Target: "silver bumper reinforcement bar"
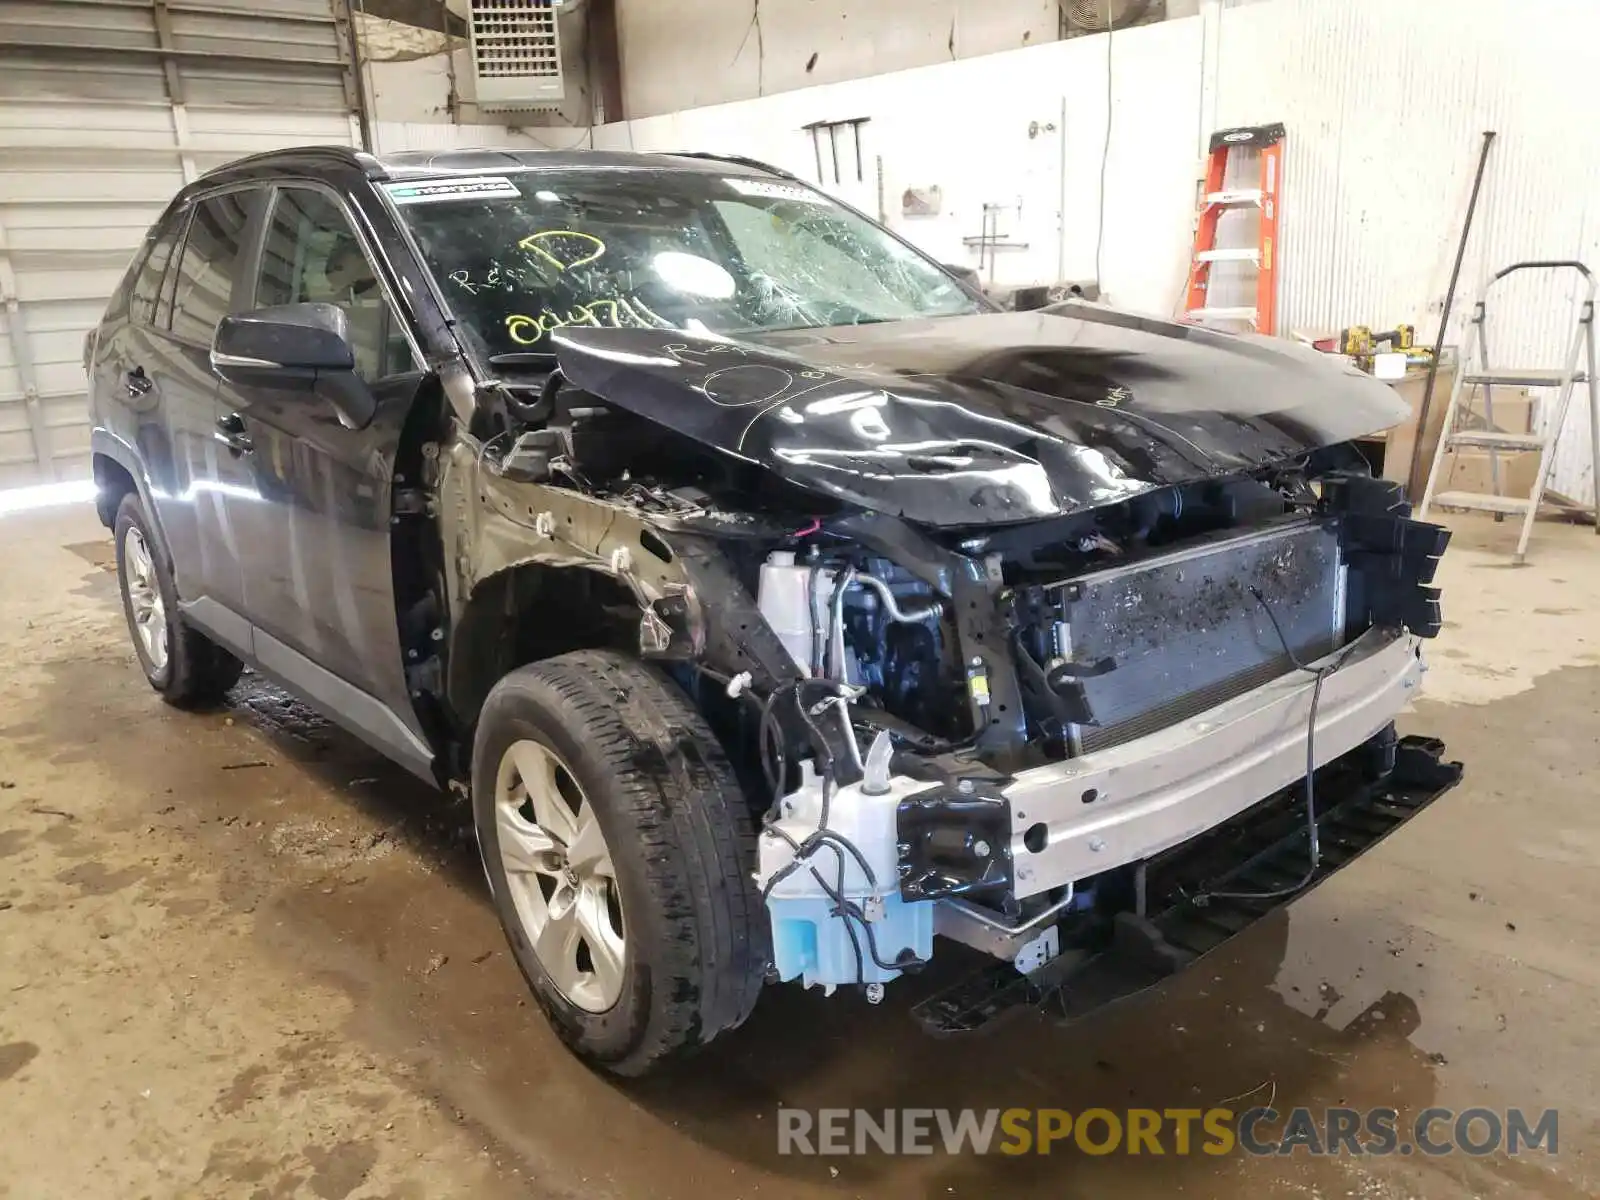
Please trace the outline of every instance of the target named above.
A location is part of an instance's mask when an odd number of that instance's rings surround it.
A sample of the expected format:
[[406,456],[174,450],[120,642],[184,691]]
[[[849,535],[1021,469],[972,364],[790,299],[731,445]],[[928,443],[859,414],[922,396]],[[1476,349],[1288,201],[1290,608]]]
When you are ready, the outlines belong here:
[[[1313,675],[1297,670],[1180,723],[1138,739],[1062,762],[1020,772],[1003,791],[1011,803],[1016,896],[1025,898],[1158,853],[1203,833],[1304,776]],[[1414,695],[1424,668],[1417,638],[1373,629],[1344,650],[1307,665],[1323,667],[1348,651],[1342,666],[1324,679],[1315,728],[1315,757],[1318,767],[1354,749],[1390,723]]]

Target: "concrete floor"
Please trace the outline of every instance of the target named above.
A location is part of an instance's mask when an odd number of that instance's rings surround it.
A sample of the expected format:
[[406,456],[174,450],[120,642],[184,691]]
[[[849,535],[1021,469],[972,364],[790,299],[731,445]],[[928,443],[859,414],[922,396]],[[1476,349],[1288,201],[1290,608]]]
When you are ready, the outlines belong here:
[[[137,675],[117,601],[108,535],[81,510],[0,518],[0,1121],[0,1197],[28,1197],[509,1197],[1006,1196],[1589,1197],[1600,1191],[1599,873],[1600,543],[1588,529],[1542,525],[1527,569],[1505,565],[1513,527],[1463,520],[1442,575],[1448,623],[1409,729],[1441,735],[1469,770],[1463,786],[1337,879],[1159,991],[1070,1028],[1027,1017],[977,1040],[928,1041],[915,1030],[895,989],[876,1010],[855,999],[775,989],[751,1023],[673,1076],[623,1088],[570,1061],[526,999],[485,895],[469,830],[442,799],[250,676],[227,711],[194,716],[166,708]],[[1561,1108],[1561,1157],[1344,1160],[1213,1158],[779,1158],[773,1127],[776,1106],[1197,1106],[1273,1104]]]

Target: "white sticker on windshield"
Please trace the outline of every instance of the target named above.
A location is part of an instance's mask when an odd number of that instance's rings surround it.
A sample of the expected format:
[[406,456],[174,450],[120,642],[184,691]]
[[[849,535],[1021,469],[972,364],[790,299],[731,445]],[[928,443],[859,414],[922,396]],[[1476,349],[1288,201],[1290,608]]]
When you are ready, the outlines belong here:
[[831,198],[822,193],[800,185],[759,179],[731,177],[723,180],[728,186],[745,195],[832,206],[835,202]]
[[399,205],[463,200],[518,197],[521,193],[508,177],[501,176],[466,176],[388,183],[384,185],[391,199]]

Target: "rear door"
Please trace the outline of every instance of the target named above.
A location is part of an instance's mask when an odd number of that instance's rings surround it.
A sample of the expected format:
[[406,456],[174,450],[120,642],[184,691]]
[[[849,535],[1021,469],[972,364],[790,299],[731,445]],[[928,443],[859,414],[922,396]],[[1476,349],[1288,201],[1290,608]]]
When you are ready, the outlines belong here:
[[361,431],[343,426],[331,404],[309,391],[224,385],[253,446],[251,491],[261,498],[250,514],[243,583],[259,661],[400,758],[414,758],[420,744],[401,655],[391,558],[392,472],[402,428],[422,378],[419,356],[345,204],[330,187],[309,183],[279,185],[266,220],[251,308],[313,301],[338,305],[347,315],[359,375],[373,390],[379,404],[373,420]]
[[[120,443],[140,468],[142,493],[154,504],[154,525],[172,557],[180,595],[195,595],[199,577],[193,573],[197,557],[187,549],[194,532],[173,511],[176,471],[163,403],[164,383],[173,373],[166,339],[154,333],[156,316],[176,250],[181,243],[189,215],[187,205],[174,205],[151,232],[129,278],[113,297],[93,342],[92,381],[92,424]],[[179,554],[172,547],[179,528],[186,552]],[[161,317],[164,329],[170,310]]]
[[221,381],[210,366],[209,353],[217,322],[235,308],[236,294],[243,285],[250,233],[268,193],[262,188],[239,188],[196,198],[169,287],[156,306],[146,373],[157,370],[151,381],[160,392],[172,463],[171,480],[158,503],[171,541],[174,560],[185,612],[236,649],[249,649],[239,523],[258,502],[247,447],[229,434],[228,413],[220,398]]

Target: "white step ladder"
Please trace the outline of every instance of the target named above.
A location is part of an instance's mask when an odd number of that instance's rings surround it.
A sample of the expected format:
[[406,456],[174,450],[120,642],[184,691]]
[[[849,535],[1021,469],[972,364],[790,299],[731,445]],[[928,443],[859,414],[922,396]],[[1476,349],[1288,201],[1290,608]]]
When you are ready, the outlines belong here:
[[[1522,515],[1523,522],[1513,561],[1523,563],[1553,457],[1576,384],[1585,383],[1590,401],[1591,473],[1600,468],[1600,393],[1597,389],[1596,345],[1594,327],[1596,280],[1584,263],[1572,260],[1518,262],[1500,271],[1486,284],[1475,305],[1418,516],[1425,520],[1431,505],[1495,512],[1497,521],[1508,515]],[[1518,271],[1531,270],[1578,270],[1586,287],[1565,367],[1552,369],[1490,368],[1485,333],[1485,300],[1494,284]],[[1492,388],[1497,385],[1559,389],[1552,412],[1542,409],[1539,434],[1506,433],[1493,429]],[[1493,494],[1435,491],[1445,454],[1453,446],[1488,449]],[[1532,493],[1529,497],[1505,496],[1501,491],[1499,453],[1534,453],[1541,455]],[[1483,387],[1486,430],[1458,429],[1466,390]],[[1600,535],[1600,475],[1596,475],[1596,532]]]

